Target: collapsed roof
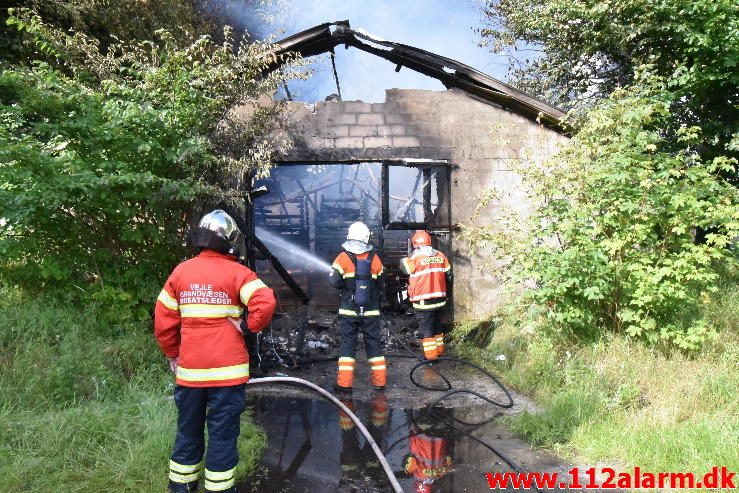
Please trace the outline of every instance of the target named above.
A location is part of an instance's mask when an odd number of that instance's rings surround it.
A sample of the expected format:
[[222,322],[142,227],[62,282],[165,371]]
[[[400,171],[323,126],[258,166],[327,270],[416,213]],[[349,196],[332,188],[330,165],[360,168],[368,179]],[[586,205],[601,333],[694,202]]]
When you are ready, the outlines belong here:
[[[456,87],[487,101],[495,103],[507,109],[549,125],[558,125],[565,114],[562,110],[543,102],[473,68],[454,60],[411,46],[384,40],[358,29],[351,29],[348,20],[322,24],[275,42],[278,47],[277,55],[298,53],[305,58],[333,51],[336,46],[343,44],[347,47],[351,46],[385,59],[397,65],[396,71],[406,67],[438,80],[448,89]],[[270,71],[278,68],[283,63],[283,57],[278,57],[269,67]]]

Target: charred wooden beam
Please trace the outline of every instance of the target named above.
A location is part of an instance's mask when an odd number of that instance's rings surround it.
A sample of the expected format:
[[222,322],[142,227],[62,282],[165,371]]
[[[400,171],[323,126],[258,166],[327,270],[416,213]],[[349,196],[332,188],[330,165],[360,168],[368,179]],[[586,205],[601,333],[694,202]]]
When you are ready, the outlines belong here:
[[[303,304],[308,305],[310,300],[301,287],[284,267],[276,256],[273,255],[269,249],[256,235],[253,230],[241,215],[237,214],[235,210],[226,204],[222,204],[220,208],[224,210],[233,217],[241,231],[245,233],[247,246],[247,255],[252,257],[246,259],[251,267],[253,264],[253,253],[254,249],[258,250],[272,265],[275,270],[300,300]],[[252,207],[246,206],[248,216]]]
[[273,255],[265,244],[254,235],[250,240],[256,248],[258,250],[269,260],[275,270],[301,301],[305,306],[309,304],[310,299],[301,287],[284,267],[276,256]]

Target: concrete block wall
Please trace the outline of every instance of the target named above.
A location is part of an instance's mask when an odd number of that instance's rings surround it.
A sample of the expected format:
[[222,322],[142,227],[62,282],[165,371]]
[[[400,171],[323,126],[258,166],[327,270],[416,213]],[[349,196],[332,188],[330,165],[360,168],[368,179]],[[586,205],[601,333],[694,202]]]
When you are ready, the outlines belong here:
[[[487,189],[496,188],[506,198],[508,205],[525,215],[529,209],[520,179],[512,169],[515,161],[527,159],[539,162],[546,160],[567,138],[528,119],[494,104],[479,100],[460,90],[441,91],[389,89],[384,103],[365,103],[360,101],[320,102],[310,106],[300,103],[289,103],[287,110],[287,131],[295,145],[283,160],[302,162],[317,161],[334,162],[409,158],[424,159],[447,159],[454,168],[451,175],[452,223],[469,223],[479,203],[477,195]],[[488,260],[469,250],[463,242],[453,241],[452,252],[448,252],[455,268],[455,315],[458,320],[486,317],[500,304],[501,282],[484,267]],[[496,210],[492,206],[481,215],[479,222],[495,224]]]

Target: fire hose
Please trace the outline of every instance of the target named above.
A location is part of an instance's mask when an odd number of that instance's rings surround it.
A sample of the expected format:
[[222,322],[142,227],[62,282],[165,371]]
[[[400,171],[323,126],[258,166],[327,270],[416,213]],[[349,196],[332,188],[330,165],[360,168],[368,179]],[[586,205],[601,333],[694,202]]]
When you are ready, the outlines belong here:
[[[459,394],[468,394],[473,395],[493,406],[508,409],[513,407],[514,403],[513,398],[509,391],[497,377],[480,366],[459,358],[443,357],[432,360],[426,360],[409,346],[392,327],[383,313],[381,316],[390,335],[397,340],[408,354],[386,354],[387,357],[414,358],[420,361],[409,371],[409,378],[414,385],[425,390],[446,392],[426,406],[430,415],[448,427],[472,439],[492,452],[516,472],[521,472],[521,468],[511,459],[488,443],[450,422],[438,413],[433,412],[433,408],[449,397]],[[356,415],[351,411],[332,394],[319,386],[308,381],[294,377],[264,377],[250,380],[249,384],[267,384],[271,383],[298,384],[316,391],[344,412],[356,425],[367,441],[378,458],[388,479],[396,493],[403,491],[383,452]],[[433,366],[443,361],[461,364],[476,369],[495,383],[505,394],[507,402],[499,402],[470,389],[454,389],[449,379]],[[429,368],[435,372],[445,384],[446,388],[436,388],[425,385],[415,379],[414,374],[420,368]],[[300,361],[293,364],[292,368],[309,364],[337,361],[338,357],[328,357]],[[475,425],[480,426],[485,423],[467,423],[454,419],[464,425]],[[277,356],[277,348],[273,345],[273,350]],[[532,485],[533,491],[540,491],[536,487]]]
[[[426,360],[416,353],[392,328],[386,318],[382,315],[386,327],[391,335],[402,345],[409,355],[403,357],[414,357],[420,361],[412,368],[409,375],[413,384],[422,389],[433,391],[447,391],[426,406],[430,415],[450,428],[463,434],[491,451],[516,472],[521,472],[521,468],[511,459],[488,443],[445,419],[440,414],[433,411],[434,407],[438,405],[444,400],[454,395],[464,393],[473,395],[494,406],[506,409],[513,407],[514,403],[512,396],[507,388],[494,375],[478,365],[459,358],[442,357],[434,360]],[[444,361],[453,362],[474,368],[482,373],[495,383],[504,393],[507,398],[507,402],[498,402],[470,389],[463,388],[454,390],[449,380],[433,365]],[[448,388],[442,389],[427,386],[417,381],[414,377],[414,373],[421,367],[430,368],[436,372],[446,384]],[[535,492],[540,490],[532,485]]]
[[[431,391],[439,391],[446,392],[425,406],[431,416],[448,427],[472,439],[492,452],[515,471],[520,472],[521,468],[511,459],[490,444],[456,425],[432,410],[443,401],[451,396],[463,393],[473,395],[493,406],[505,409],[513,407],[514,403],[511,393],[497,377],[478,365],[459,358],[443,357],[432,360],[426,360],[415,352],[392,328],[390,323],[382,316],[389,333],[401,344],[408,354],[388,354],[387,357],[414,358],[420,360],[410,371],[409,376],[412,383],[420,388]],[[502,402],[497,401],[470,389],[454,389],[448,378],[434,366],[441,362],[451,362],[470,367],[482,373],[496,384],[506,396],[506,400]],[[295,383],[309,388],[318,392],[339,408],[350,417],[360,431],[365,437],[377,456],[391,484],[396,492],[403,491],[384,454],[357,416],[329,392],[315,384],[295,377],[266,377],[251,380],[249,384],[286,383]],[[435,372],[445,384],[447,388],[437,388],[424,385],[415,378],[414,373],[421,368],[429,368]],[[301,361],[297,366],[309,364],[336,361],[336,357],[323,358]],[[480,425],[485,423],[467,423],[454,419],[465,425]],[[535,491],[539,490],[532,486]]]
[[403,493],[403,489],[393,471],[381,449],[358,417],[346,406],[333,395],[329,392],[314,383],[295,377],[265,377],[249,380],[248,385],[254,385],[280,383],[285,384],[295,384],[307,387],[319,393],[343,411],[355,424],[358,430],[362,433],[380,462],[387,477],[392,486],[395,493]]

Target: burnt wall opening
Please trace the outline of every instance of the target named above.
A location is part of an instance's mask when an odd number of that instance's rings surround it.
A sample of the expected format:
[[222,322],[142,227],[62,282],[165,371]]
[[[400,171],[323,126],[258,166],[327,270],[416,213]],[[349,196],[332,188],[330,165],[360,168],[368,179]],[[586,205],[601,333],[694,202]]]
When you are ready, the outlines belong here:
[[[306,293],[316,308],[335,310],[338,306],[337,292],[328,285],[328,274],[331,264],[342,248],[349,225],[357,221],[366,223],[372,233],[370,242],[384,263],[386,271],[385,306],[398,309],[401,301],[399,295],[408,279],[399,271],[400,259],[409,253],[409,239],[415,229],[425,229],[431,231],[438,248],[447,251],[451,244],[451,209],[449,168],[446,163],[425,161],[363,161],[358,162],[291,162],[277,164],[268,178],[256,181],[255,187],[267,186],[269,193],[253,198],[253,217],[256,236],[265,243]],[[277,292],[283,309],[299,305],[300,301],[266,260],[256,260],[257,271]]]

